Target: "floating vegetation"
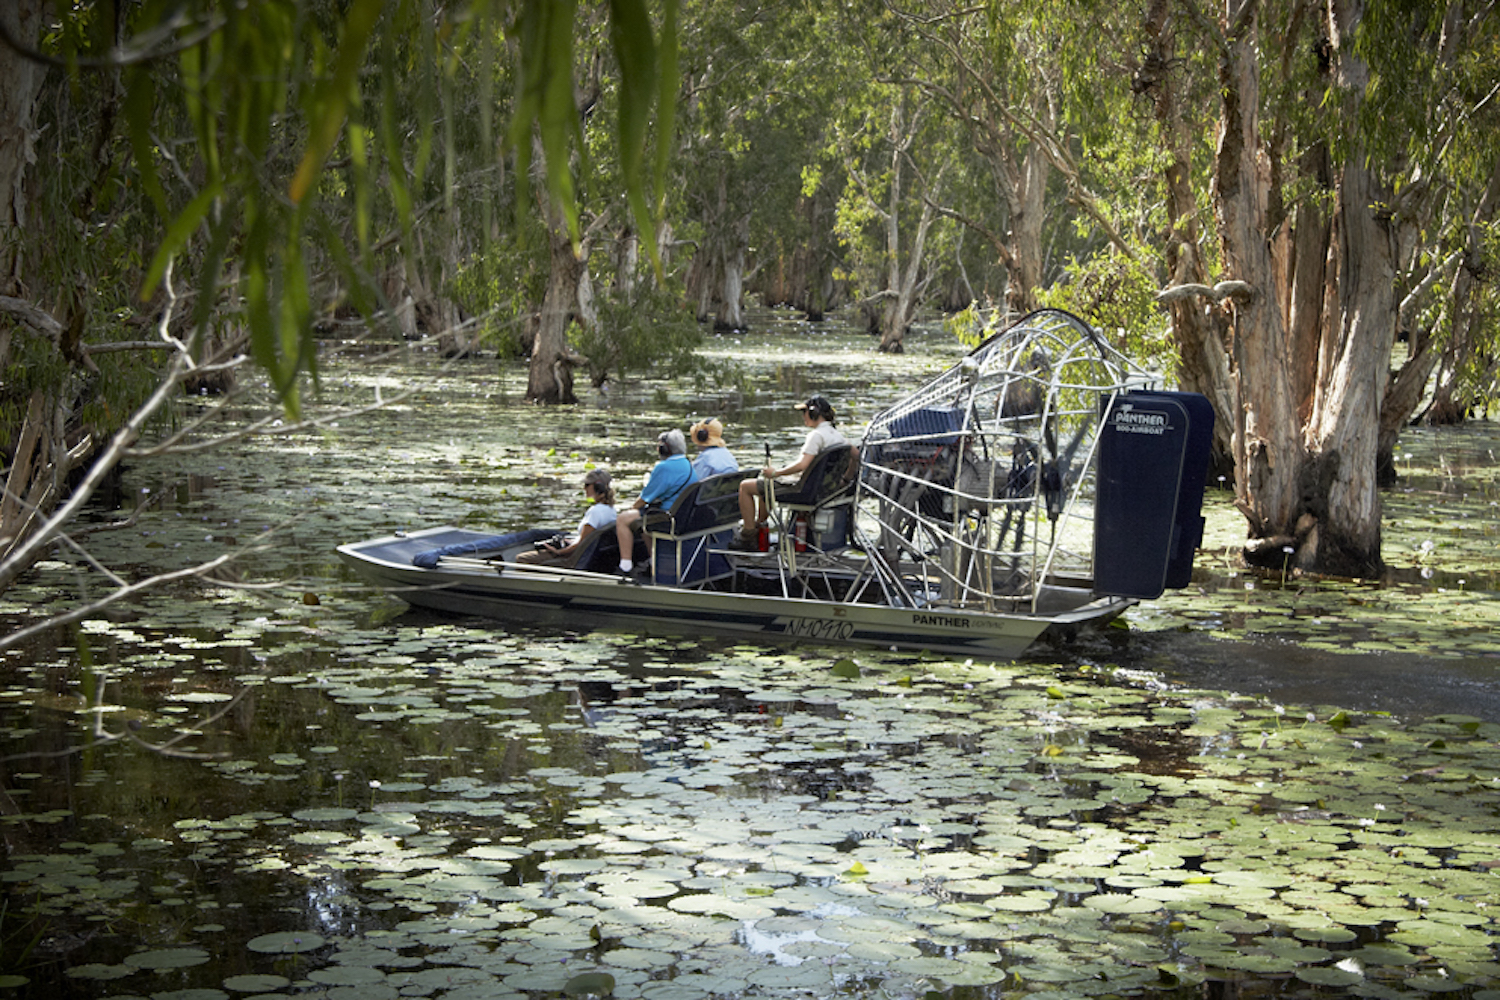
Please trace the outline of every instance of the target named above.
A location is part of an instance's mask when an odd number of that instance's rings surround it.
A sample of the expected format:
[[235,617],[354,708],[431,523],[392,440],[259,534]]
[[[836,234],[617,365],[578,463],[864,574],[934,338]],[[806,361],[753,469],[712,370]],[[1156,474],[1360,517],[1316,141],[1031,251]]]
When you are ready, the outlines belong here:
[[[1478,710],[1392,715],[1373,709],[1359,678],[1342,684],[1352,697],[1293,701],[1236,689],[1247,668],[1212,686],[1180,676],[1205,649],[1246,650],[1312,673],[1358,657],[1460,665],[1491,662],[1499,613],[1477,539],[1494,538],[1476,516],[1426,550],[1392,527],[1389,542],[1436,570],[1392,585],[1243,577],[1204,558],[1196,591],[1137,608],[1130,632],[1090,641],[1065,657],[1009,663],[585,632],[558,634],[418,614],[346,584],[330,556],[334,542],[437,518],[509,528],[506,496],[571,523],[572,478],[587,460],[644,472],[650,427],[679,413],[630,418],[588,407],[497,422],[518,392],[478,377],[439,377],[416,403],[329,434],[217,453],[213,471],[167,462],[130,472],[130,487],[171,493],[129,532],[96,536],[118,566],[245,548],[240,582],[284,581],[276,590],[215,586],[153,594],[121,616],[0,655],[5,910],[0,990],[89,997],[553,998],[561,995],[676,1000],[740,997],[949,996],[956,998],[1427,996],[1500,1000],[1495,915],[1500,908],[1500,719]],[[38,568],[0,611],[14,621],[75,599],[84,568],[57,559]],[[787,391],[851,376],[808,351],[775,377]],[[1475,513],[1494,496],[1492,474],[1460,499]],[[370,377],[329,375],[330,392],[356,395]],[[1416,459],[1397,464],[1433,501]]]
[[[495,995],[552,995],[611,977],[615,996],[797,995],[880,988],[890,995],[962,988],[993,994],[1164,996],[1204,981],[1298,983],[1378,996],[1451,987],[1477,997],[1499,982],[1492,911],[1500,888],[1500,725],[1460,714],[1407,722],[1330,707],[1291,709],[1254,698],[1143,686],[1129,672],[859,655],[851,672],[843,655],[667,641],[643,647],[615,634],[498,637],[447,623],[396,627],[391,633],[423,665],[335,663],[259,689],[255,718],[284,734],[318,719],[290,782],[266,783],[287,751],[274,741],[204,736],[235,755],[192,767],[208,801],[256,802],[256,810],[175,822],[158,850],[218,873],[214,880],[176,888],[186,907],[233,913],[268,873],[290,929],[246,937],[225,981],[290,975],[332,988],[469,989]],[[139,874],[143,847],[89,849],[89,835],[110,836],[121,793],[102,783],[83,790],[71,841],[44,855],[14,857],[5,881],[48,920],[88,914],[110,922],[166,903]],[[132,950],[68,973],[149,993],[223,952],[222,931],[165,948]],[[356,793],[339,774],[387,774]],[[7,821],[14,832],[36,818],[23,813]]]

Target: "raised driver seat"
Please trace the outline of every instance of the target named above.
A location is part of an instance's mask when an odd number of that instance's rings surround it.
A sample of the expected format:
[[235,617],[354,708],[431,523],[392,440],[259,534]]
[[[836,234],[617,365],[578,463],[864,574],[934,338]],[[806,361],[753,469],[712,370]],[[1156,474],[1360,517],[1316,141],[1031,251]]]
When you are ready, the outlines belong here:
[[792,490],[775,490],[772,517],[777,520],[783,544],[791,543],[800,550],[831,551],[847,546],[851,527],[850,515],[859,468],[858,450],[848,444],[826,449],[817,455]]

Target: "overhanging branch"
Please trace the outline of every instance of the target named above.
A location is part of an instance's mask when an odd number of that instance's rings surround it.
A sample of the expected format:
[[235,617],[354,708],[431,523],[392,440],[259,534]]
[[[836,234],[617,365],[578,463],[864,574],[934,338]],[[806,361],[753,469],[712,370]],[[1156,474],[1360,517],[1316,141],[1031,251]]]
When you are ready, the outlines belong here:
[[1169,287],[1158,292],[1154,298],[1157,303],[1168,304],[1192,297],[1206,298],[1217,304],[1227,299],[1241,304],[1253,301],[1255,294],[1253,287],[1247,281],[1231,280],[1221,282],[1211,287],[1206,285],[1189,283]]

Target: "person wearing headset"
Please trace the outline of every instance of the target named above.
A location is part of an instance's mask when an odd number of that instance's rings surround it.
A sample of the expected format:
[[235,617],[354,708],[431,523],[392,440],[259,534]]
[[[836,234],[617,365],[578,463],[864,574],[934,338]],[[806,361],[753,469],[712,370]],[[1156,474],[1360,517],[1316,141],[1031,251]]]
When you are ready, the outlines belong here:
[[729,548],[738,551],[752,551],[758,548],[759,524],[767,518],[762,483],[763,478],[775,479],[800,474],[810,465],[818,454],[829,448],[847,444],[845,437],[836,427],[833,407],[824,397],[814,396],[795,406],[802,414],[805,426],[809,429],[796,462],[778,470],[768,464],[763,470],[761,478],[750,478],[741,482],[739,489],[739,504],[742,520],[742,526],[729,544]]
[[738,462],[724,445],[722,423],[716,417],[694,423],[689,435],[699,451],[692,464],[698,479],[702,480],[717,475],[739,471]]
[[633,571],[634,527],[640,522],[647,506],[669,509],[680,492],[697,478],[692,465],[686,456],[686,440],[682,431],[675,428],[658,436],[657,449],[659,459],[650,472],[645,486],[633,505],[618,514],[615,524],[620,551],[619,574],[628,575]]

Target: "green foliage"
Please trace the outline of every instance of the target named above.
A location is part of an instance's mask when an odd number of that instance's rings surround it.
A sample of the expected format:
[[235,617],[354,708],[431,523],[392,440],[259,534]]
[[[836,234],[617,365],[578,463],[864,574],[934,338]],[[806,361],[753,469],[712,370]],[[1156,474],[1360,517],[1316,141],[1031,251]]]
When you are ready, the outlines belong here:
[[[579,208],[569,148],[585,148],[574,90],[574,43],[577,0],[523,0],[518,21],[520,71],[506,144],[517,158],[517,178],[524,191],[532,159],[532,136],[535,129],[543,154],[546,183],[551,203],[561,211],[576,249],[581,241]],[[610,40],[619,75],[621,98],[616,110],[618,146],[616,150],[632,215],[640,232],[655,235],[657,225],[646,195],[647,178],[645,172],[649,117],[654,103],[659,115],[656,155],[652,159],[655,200],[658,207],[664,199],[666,167],[673,137],[677,88],[678,0],[667,0],[659,40],[653,37],[651,20],[645,0],[609,0]],[[653,261],[657,258],[655,239],[644,240]]]
[[591,377],[595,385],[602,384],[612,373],[621,375],[656,368],[670,375],[690,371],[694,364],[693,352],[702,341],[702,328],[683,305],[680,290],[654,289],[637,289],[632,300],[613,294],[602,295],[598,301],[599,322],[596,326],[586,327],[576,323],[570,326],[569,339],[572,346],[589,359]]
[[983,309],[976,303],[971,303],[968,307],[943,319],[943,328],[955,337],[959,342],[972,349],[978,346],[995,333],[1000,333],[1003,311],[992,309]]
[[1168,369],[1175,366],[1168,319],[1154,300],[1160,281],[1152,271],[1111,246],[1085,259],[1071,259],[1067,269],[1067,280],[1053,285],[1040,294],[1042,306],[1066,310],[1086,320],[1128,355],[1139,361],[1152,361]]
[[[512,89],[499,65],[501,4],[477,3],[460,16],[433,12],[415,0],[355,0],[335,8],[286,0],[227,6],[209,0],[151,0],[129,9],[126,32],[157,46],[124,70],[122,110],[134,178],[162,223],[148,266],[135,272],[143,302],[190,269],[194,334],[201,335],[224,304],[220,284],[232,273],[252,353],[293,413],[303,373],[317,374],[312,329],[315,272],[329,263],[340,276],[346,299],[366,315],[379,307],[377,224],[389,219],[410,254],[417,252],[416,228],[433,180],[425,170],[439,124],[445,167],[440,181],[445,223],[459,207],[457,165],[462,148],[488,148],[491,169],[496,149],[488,134],[492,107],[464,108],[468,93],[492,95],[497,81],[513,94],[508,134],[519,168],[512,177],[525,191],[534,129],[541,142],[548,190],[579,236],[569,145],[581,146],[574,96],[574,36],[579,12],[573,0],[529,0],[514,13],[518,72]],[[654,232],[654,210],[662,204],[676,90],[677,2],[669,0],[656,35],[646,0],[612,0],[610,41],[618,64],[617,144],[609,153],[620,164],[624,196],[641,231]],[[78,68],[96,52],[115,51],[112,18],[101,17],[99,4],[65,7],[51,45]],[[647,158],[651,109],[659,114],[658,153]],[[493,195],[474,199],[488,236]],[[655,206],[646,198],[654,179]],[[179,142],[184,125],[193,141]]]
[[506,355],[517,354],[524,345],[522,335],[534,312],[536,304],[542,301],[547,283],[546,259],[531,251],[540,239],[523,237],[493,243],[460,264],[457,274],[446,291],[472,315],[485,317],[480,330],[480,341]]

